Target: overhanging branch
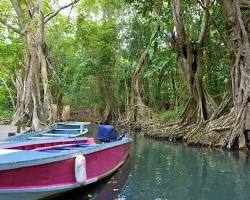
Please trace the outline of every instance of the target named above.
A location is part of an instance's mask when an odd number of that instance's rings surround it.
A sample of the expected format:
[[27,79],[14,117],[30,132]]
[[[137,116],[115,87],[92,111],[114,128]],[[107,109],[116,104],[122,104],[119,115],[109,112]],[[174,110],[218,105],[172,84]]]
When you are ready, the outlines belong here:
[[71,6],[80,1],[81,0],[76,0],[72,1],[72,2],[61,7],[59,7],[59,9],[45,17],[44,23],[46,23],[54,17],[62,10],[70,6]]
[[156,11],[157,10],[153,9],[153,12],[160,24],[164,29],[166,28],[166,24],[164,23],[159,15]]
[[17,28],[13,26],[5,20],[1,18],[0,19],[0,23],[1,23],[7,27],[8,28],[21,35],[23,35],[23,34],[20,29]]

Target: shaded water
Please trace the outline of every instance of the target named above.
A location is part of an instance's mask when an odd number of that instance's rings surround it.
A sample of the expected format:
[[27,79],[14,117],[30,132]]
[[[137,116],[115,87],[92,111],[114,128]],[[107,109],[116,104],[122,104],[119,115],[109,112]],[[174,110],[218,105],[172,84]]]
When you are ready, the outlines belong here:
[[142,136],[135,136],[134,134],[130,157],[127,163],[116,173],[100,182],[81,189],[75,190],[53,199],[56,200],[115,200],[170,200],[210,200],[214,199],[227,200],[245,200],[250,199],[250,162],[249,158],[246,154],[239,152],[224,152],[216,150],[194,148],[183,145],[157,141],[146,139]]

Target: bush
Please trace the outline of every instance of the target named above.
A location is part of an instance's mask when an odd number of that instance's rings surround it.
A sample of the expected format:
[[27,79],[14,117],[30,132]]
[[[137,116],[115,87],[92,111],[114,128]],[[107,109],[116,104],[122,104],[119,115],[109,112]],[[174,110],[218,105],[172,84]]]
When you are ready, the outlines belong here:
[[1,109],[0,116],[0,121],[5,120],[10,120],[12,117],[14,113],[12,112],[14,111],[8,110],[1,108],[0,111]]
[[165,112],[160,113],[160,121],[163,122],[167,122],[173,120],[174,120],[182,113],[183,109],[182,107],[177,107],[173,110],[169,110]]

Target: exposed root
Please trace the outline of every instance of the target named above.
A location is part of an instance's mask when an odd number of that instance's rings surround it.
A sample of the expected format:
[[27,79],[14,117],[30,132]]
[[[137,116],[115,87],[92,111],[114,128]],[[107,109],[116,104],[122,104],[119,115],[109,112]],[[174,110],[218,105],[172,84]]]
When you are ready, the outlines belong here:
[[[200,122],[187,126],[186,124],[178,123],[171,126],[162,125],[152,126],[147,128],[149,128],[145,136],[146,136],[158,139],[167,140],[175,142],[184,142],[189,145],[196,146],[205,146],[221,148],[222,146],[221,141],[223,141],[228,133],[231,131],[232,125],[235,121],[235,116],[233,111],[228,114],[217,119],[211,120],[204,122]],[[223,111],[222,107],[217,108]],[[215,112],[218,113],[220,112]]]
[[[244,122],[246,121],[242,119],[245,119],[246,112],[246,108],[243,106],[241,110],[239,112],[235,120],[235,117],[234,118],[234,125],[230,130],[225,137],[221,142],[221,146],[224,148],[227,148],[232,149],[234,145],[236,141],[238,146],[238,147],[242,149],[247,148],[246,137],[245,139],[244,132]],[[240,146],[239,143],[239,138],[241,141]],[[233,115],[235,116],[235,114]]]
[[222,116],[227,114],[233,106],[232,95],[231,95],[222,103],[221,103],[217,110],[213,113],[210,119],[210,121],[212,121],[221,117]]

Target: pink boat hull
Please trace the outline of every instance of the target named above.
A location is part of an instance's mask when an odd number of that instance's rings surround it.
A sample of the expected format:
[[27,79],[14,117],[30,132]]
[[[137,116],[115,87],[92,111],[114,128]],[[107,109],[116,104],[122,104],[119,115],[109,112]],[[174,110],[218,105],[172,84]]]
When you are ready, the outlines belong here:
[[0,170],[0,200],[13,200],[23,198],[26,200],[32,200],[46,197],[63,192],[95,182],[107,176],[112,173],[123,164],[128,156],[129,152],[130,141],[126,142],[92,152],[84,154],[83,155],[86,161],[86,172],[87,178],[84,184],[77,183],[75,176],[75,157],[73,157],[63,160],[43,164],[5,170]]

